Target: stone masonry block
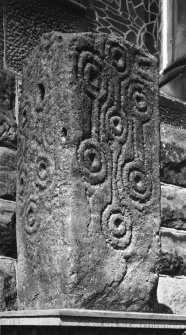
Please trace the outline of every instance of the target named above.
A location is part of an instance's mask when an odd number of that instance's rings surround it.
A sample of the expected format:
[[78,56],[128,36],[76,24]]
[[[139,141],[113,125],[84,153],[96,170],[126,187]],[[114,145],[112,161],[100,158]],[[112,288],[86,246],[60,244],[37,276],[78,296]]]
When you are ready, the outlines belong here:
[[5,311],[16,310],[17,308],[17,299],[16,280],[16,260],[6,257],[4,257],[0,256],[0,311]]
[[6,200],[0,199],[0,255],[15,258],[17,257],[16,242],[16,203],[12,201],[8,201]]
[[182,257],[184,262],[186,263],[186,232],[181,230],[178,230],[167,228],[162,227],[160,232],[161,240],[161,250],[163,253],[176,254]]
[[8,148],[6,147],[0,147],[0,197],[6,199],[11,200],[15,200],[16,188],[17,171],[16,170],[16,151]]
[[0,73],[0,146],[7,146],[12,148],[16,148],[17,132],[17,126],[15,116],[15,75],[10,72],[11,71],[1,70]]
[[120,38],[103,34],[67,34],[55,33],[45,35],[32,55],[24,72],[22,102],[19,117],[17,220],[18,260],[18,289],[19,309],[60,308],[77,308],[143,311],[151,310],[157,284],[156,264],[159,247],[160,204],[159,161],[158,75],[156,58],[154,58]]
[[170,309],[169,313],[171,312],[170,311],[174,314],[186,315],[186,307],[185,303],[186,299],[186,277],[182,276],[178,277],[160,276],[159,280],[157,293],[158,301],[161,304],[165,305]]
[[172,228],[180,230],[186,230],[186,189],[184,188],[169,184],[162,184],[161,187],[161,226],[169,228]]
[[161,157],[160,161],[161,161],[160,173],[162,182],[179,186],[186,187],[186,129],[183,129],[176,126],[163,123],[161,123]]

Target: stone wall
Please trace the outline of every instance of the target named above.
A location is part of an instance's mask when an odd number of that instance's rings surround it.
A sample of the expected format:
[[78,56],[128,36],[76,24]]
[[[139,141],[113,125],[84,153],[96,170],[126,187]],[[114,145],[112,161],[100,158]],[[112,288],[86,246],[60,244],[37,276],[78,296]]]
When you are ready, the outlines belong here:
[[161,188],[161,255],[159,267],[160,276],[158,290],[158,301],[168,306],[173,313],[182,314],[186,314],[185,298],[186,300],[186,188],[186,117],[186,104],[163,95],[160,98],[161,128],[161,157],[160,174],[162,183]]
[[16,165],[17,126],[15,115],[15,76],[10,72],[5,70],[1,70],[0,75],[0,271],[1,275],[0,280],[0,310],[9,310],[16,307],[16,273],[15,273],[17,253],[15,228],[16,222],[16,182],[17,178]]

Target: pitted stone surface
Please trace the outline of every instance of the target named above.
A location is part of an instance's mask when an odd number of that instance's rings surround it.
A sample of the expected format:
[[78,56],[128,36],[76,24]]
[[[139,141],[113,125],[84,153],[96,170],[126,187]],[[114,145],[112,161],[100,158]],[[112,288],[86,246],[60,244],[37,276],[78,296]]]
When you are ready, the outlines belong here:
[[55,30],[63,32],[77,32],[79,31],[82,18],[74,12],[65,8],[60,5],[60,1],[55,3],[53,1],[37,0],[28,1],[24,0],[14,1],[16,0],[10,0],[4,3],[4,16],[6,24],[6,61],[9,68],[17,72],[21,72],[26,58],[31,52],[36,45],[37,45],[42,34]]
[[16,242],[16,203],[12,201],[8,201],[6,200],[0,199],[0,256],[5,256],[15,258],[17,257]]
[[159,164],[159,129],[157,89],[158,85],[158,75],[156,59],[119,38],[102,34],[67,34],[56,33],[45,35],[29,60],[24,73],[22,101],[19,118],[17,217],[18,262],[18,285],[19,309],[60,308],[66,307],[139,311],[147,311],[151,309],[157,284],[156,264],[159,245],[158,233],[160,222],[160,192],[158,168]]
[[16,260],[6,257],[4,257],[0,256],[0,311],[5,311],[16,310],[17,308],[17,299],[16,280]]

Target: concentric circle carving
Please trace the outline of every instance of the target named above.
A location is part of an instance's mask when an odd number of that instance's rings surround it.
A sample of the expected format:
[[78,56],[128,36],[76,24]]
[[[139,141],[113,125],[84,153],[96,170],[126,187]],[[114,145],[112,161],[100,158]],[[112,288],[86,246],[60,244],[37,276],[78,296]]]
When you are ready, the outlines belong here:
[[31,199],[31,200],[28,201],[28,204],[26,210],[26,220],[25,229],[28,234],[34,234],[37,230],[39,226],[39,223],[37,219],[36,214],[37,207],[35,201]]
[[134,83],[130,85],[129,90],[129,99],[132,103],[131,113],[132,115],[138,118],[143,122],[147,122],[151,117],[153,111],[153,107],[151,103],[151,94],[152,96],[150,89],[148,89],[143,85],[139,83]]
[[126,118],[123,114],[118,114],[115,107],[113,107],[109,109],[106,115],[106,126],[109,137],[109,139],[114,139],[122,143],[122,144],[126,141],[128,133],[128,124]]
[[87,95],[88,95],[92,98],[95,98],[98,93],[100,89],[101,75],[100,77],[102,66],[102,62],[101,58],[97,55],[92,53],[89,51],[83,51],[80,55],[78,65],[78,73],[79,75],[83,80],[84,89]]
[[81,143],[78,149],[78,159],[82,173],[91,184],[97,184],[102,182],[105,180],[107,173],[107,168],[105,156],[103,151],[98,143],[90,139],[87,139]]
[[125,48],[115,41],[109,41],[106,45],[106,55],[109,55],[109,57],[111,61],[112,66],[117,70],[118,74],[126,75],[126,77],[129,73],[130,69],[130,59],[128,54]]
[[131,218],[129,212],[123,208],[122,209],[116,205],[108,205],[105,210],[102,217],[102,227],[104,234],[106,237],[107,241],[113,248],[118,249],[125,249],[129,244],[131,240],[132,232],[132,227]]
[[35,183],[37,188],[38,187],[40,191],[44,191],[52,182],[52,177],[54,169],[54,164],[49,157],[43,154],[43,155],[38,156],[37,160],[36,161],[36,178]]
[[145,203],[150,200],[150,199],[152,195],[152,182],[150,174],[147,172],[145,168],[140,161],[138,162],[132,162],[126,165],[128,166],[124,169],[124,175],[123,177],[125,182],[128,187],[130,193],[130,197],[135,201],[139,202],[140,203]]

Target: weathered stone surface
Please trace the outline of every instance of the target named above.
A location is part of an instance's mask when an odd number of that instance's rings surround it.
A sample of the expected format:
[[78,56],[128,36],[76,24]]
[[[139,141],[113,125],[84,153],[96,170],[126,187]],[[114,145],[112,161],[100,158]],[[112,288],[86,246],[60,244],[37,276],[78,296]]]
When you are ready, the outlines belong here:
[[160,173],[162,182],[176,185],[181,186],[186,186],[186,130],[167,124],[161,123],[161,160],[160,158],[161,164]]
[[55,33],[44,36],[40,45],[29,60],[27,68],[24,73],[22,103],[19,117],[18,182],[17,212],[18,268],[18,291],[20,308],[52,308],[73,307],[78,308],[144,311],[150,310],[157,284],[156,264],[159,243],[158,234],[160,222],[160,190],[158,169],[159,165],[159,140],[158,99],[157,95],[158,77],[156,60],[152,57],[115,36],[92,34],[65,34]]
[[180,230],[186,230],[186,189],[184,188],[169,184],[162,184],[161,187],[161,226],[169,228],[172,228]]
[[164,253],[175,254],[175,253],[179,256],[183,257],[183,260],[186,261],[186,232],[184,231],[180,231],[173,229],[165,228],[161,228],[160,232],[161,240],[161,251]]
[[0,68],[4,67],[3,66],[3,62],[4,50],[4,38],[3,23],[3,2],[0,2]]
[[17,300],[16,279],[16,261],[10,258],[0,256],[0,311],[4,311],[15,310],[17,309]]
[[15,117],[15,113],[14,109],[15,105],[15,76],[9,71],[1,70],[0,73],[0,146],[6,146],[15,148],[16,146],[17,132],[17,127]]
[[0,147],[0,197],[6,199],[11,200],[15,200],[16,190],[16,181],[17,177],[16,164],[16,151],[10,149],[5,147]]
[[185,305],[186,297],[186,277],[178,277],[160,276],[159,279],[157,294],[158,300],[159,303],[165,305],[171,309],[174,314],[186,315],[186,303]]
[[11,201],[0,199],[0,255],[16,258],[17,257],[16,242],[16,226],[15,228],[16,222],[16,203]]
[[183,256],[178,255],[178,253],[176,250],[174,253],[168,252],[160,252],[158,266],[158,272],[161,274],[173,276],[177,275],[178,276],[185,275],[186,277],[186,261]]

